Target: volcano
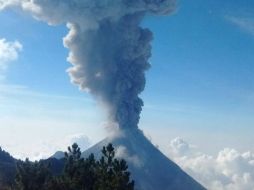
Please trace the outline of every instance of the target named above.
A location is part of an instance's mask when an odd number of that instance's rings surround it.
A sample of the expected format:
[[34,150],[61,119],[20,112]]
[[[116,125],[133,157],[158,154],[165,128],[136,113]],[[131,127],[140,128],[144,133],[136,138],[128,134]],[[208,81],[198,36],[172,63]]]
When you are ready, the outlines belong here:
[[97,158],[101,156],[101,149],[109,143],[112,143],[115,148],[116,153],[116,157],[125,159],[127,161],[132,177],[135,182],[136,189],[141,190],[204,190],[206,189],[186,173],[177,165],[169,159],[154,146],[143,134],[139,129],[129,129],[122,130],[116,135],[107,138],[98,143],[81,154],[84,157],[88,157],[92,152]]

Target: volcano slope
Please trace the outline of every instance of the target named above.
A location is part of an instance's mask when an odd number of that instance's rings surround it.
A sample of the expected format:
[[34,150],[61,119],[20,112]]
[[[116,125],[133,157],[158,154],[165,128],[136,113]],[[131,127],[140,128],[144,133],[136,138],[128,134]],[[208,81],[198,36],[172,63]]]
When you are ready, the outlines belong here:
[[101,156],[102,147],[107,145],[108,143],[112,143],[115,148],[116,153],[116,157],[125,159],[128,162],[129,170],[135,182],[136,189],[141,190],[204,190],[206,189],[191,177],[187,174],[177,165],[169,159],[163,154],[143,135],[142,131],[136,129],[120,130],[117,135],[114,135],[103,140],[89,149],[82,153],[82,157],[86,157],[93,153],[97,158]]

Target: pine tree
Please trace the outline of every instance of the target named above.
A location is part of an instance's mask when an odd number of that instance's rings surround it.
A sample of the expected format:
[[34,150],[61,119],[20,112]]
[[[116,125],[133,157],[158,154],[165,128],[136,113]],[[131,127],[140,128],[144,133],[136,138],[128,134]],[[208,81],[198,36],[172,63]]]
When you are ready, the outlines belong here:
[[97,178],[98,180],[96,184],[96,190],[133,190],[134,188],[134,180],[130,181],[130,173],[126,170],[128,170],[128,167],[125,160],[117,160],[115,157],[115,152],[112,144],[108,144],[108,146],[107,147],[103,147],[102,152],[102,156],[98,164]]
[[30,162],[27,158],[24,163],[21,161],[17,163],[17,169],[16,182],[15,189],[18,190],[45,190],[45,188],[48,182],[52,176],[50,171],[49,170],[49,166],[45,166],[43,163],[39,162]]
[[60,178],[59,183],[66,188],[67,187],[71,190],[73,189],[92,190],[94,189],[94,185],[96,180],[96,173],[95,175],[96,167],[96,162],[93,154],[90,155],[87,159],[81,158],[81,153],[80,149],[76,143],[71,146],[73,147],[68,147],[68,152],[65,153],[65,166],[63,174]]
[[53,176],[49,169],[49,165],[45,165],[42,161],[38,162],[31,162],[27,159],[26,161],[19,161],[17,165],[17,172],[16,179],[15,190],[134,190],[134,181],[130,181],[130,175],[126,161],[116,159],[115,154],[114,147],[110,144],[102,149],[102,156],[98,162],[92,153],[87,159],[82,158],[80,149],[76,143],[69,147],[68,148],[68,152],[65,153],[65,166],[62,174],[58,176]]

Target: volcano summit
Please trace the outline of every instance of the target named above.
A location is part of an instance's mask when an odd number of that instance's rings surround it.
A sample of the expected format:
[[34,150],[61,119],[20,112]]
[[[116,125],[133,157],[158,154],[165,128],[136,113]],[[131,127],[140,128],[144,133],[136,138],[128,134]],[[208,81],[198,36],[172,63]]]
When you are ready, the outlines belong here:
[[83,153],[82,155],[86,157],[94,152],[96,157],[100,157],[102,147],[109,143],[112,143],[116,149],[116,156],[120,158],[124,158],[128,163],[132,176],[135,181],[136,189],[141,190],[204,190],[206,189],[187,174],[178,166],[159,151],[143,134],[140,130],[136,129],[128,129],[126,130],[121,130],[117,136],[107,138],[100,142]]

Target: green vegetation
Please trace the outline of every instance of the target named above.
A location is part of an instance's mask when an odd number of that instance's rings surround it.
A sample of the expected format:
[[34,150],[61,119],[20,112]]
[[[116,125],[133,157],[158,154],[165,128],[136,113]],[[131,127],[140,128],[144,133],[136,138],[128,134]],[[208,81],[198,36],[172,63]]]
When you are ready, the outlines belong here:
[[13,182],[14,177],[15,179],[16,167],[16,161],[11,155],[0,148],[0,189],[7,189],[4,187],[10,186]]
[[130,178],[130,173],[127,164],[125,160],[119,160],[115,158],[115,152],[111,143],[102,149],[102,157],[97,161],[92,153],[87,159],[82,158],[80,149],[77,144],[74,144],[70,147],[68,147],[68,151],[65,154],[63,171],[58,174],[53,174],[50,162],[45,162],[41,161],[37,162],[32,162],[27,159],[26,161],[16,161],[17,169],[15,180],[10,186],[10,183],[1,187],[1,189],[12,190],[134,190],[134,182]]

